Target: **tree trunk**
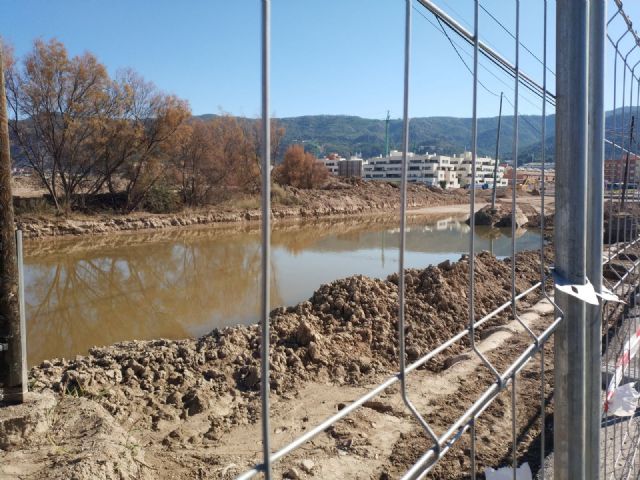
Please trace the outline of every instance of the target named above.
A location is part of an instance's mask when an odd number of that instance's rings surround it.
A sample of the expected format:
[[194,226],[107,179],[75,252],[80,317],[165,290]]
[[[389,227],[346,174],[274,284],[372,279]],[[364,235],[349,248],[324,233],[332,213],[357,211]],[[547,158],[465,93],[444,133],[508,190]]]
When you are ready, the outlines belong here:
[[15,230],[11,184],[11,164],[9,140],[7,106],[6,99],[2,45],[0,43],[0,346],[7,345],[5,351],[0,352],[0,385],[4,391],[3,401],[10,403],[21,403],[23,399],[23,366],[21,342],[20,321],[18,290],[18,268],[16,258],[16,249]]

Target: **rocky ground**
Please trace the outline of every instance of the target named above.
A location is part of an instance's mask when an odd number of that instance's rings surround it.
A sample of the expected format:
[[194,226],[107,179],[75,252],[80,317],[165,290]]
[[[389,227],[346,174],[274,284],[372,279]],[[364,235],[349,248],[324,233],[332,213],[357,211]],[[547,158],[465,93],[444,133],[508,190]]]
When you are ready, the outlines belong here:
[[[259,332],[257,325],[216,330],[200,339],[136,341],[91,350],[89,355],[70,360],[52,359],[30,370],[30,389],[37,395],[30,406],[0,409],[0,478],[118,478],[232,478],[260,459]],[[357,275],[321,286],[308,301],[272,312],[271,378],[273,430],[275,449],[311,427],[397,370],[397,274],[382,280]],[[402,405],[393,387],[315,439],[276,466],[277,478],[397,478],[426,446],[427,440]],[[412,362],[463,329],[467,322],[468,258],[406,273],[407,357]],[[464,339],[435,358],[416,374],[411,393],[440,431],[492,382],[491,376],[468,351],[468,339]],[[481,317],[508,300],[510,293],[510,263],[482,252],[476,262],[476,316]],[[508,452],[510,425],[504,400],[483,414],[479,455],[480,466],[500,466]],[[508,309],[488,321],[477,334],[497,365],[505,366],[522,348]],[[517,287],[520,292],[538,281],[539,259],[535,252],[517,255]],[[434,472],[433,478],[464,478],[465,439]],[[537,437],[534,406],[518,411],[526,450]],[[523,397],[538,381],[532,368],[518,388]],[[531,319],[532,328],[540,328],[549,320],[540,309]],[[525,312],[540,298],[539,291],[518,304]]]
[[[189,209],[173,214],[152,214],[141,212],[129,214],[102,213],[84,214],[75,212],[66,217],[44,212],[36,213],[27,211],[17,215],[17,226],[23,230],[25,237],[40,237],[70,235],[103,234],[112,232],[170,228],[221,223],[256,221],[261,217],[258,197],[251,197],[226,202],[209,208]],[[332,181],[323,189],[305,190],[292,187],[278,188],[278,195],[273,197],[273,220],[299,218],[306,219],[333,216],[349,216],[387,213],[398,210],[400,197],[398,185],[392,183],[355,181],[348,183]],[[409,208],[430,207],[468,203],[468,192],[461,190],[444,190],[411,183],[408,187],[407,204]]]

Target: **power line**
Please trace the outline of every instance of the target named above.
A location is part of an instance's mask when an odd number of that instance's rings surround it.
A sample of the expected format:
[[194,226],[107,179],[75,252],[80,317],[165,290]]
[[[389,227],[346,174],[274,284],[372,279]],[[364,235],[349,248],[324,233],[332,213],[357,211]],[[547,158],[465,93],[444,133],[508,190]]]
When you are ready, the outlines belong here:
[[[528,124],[531,128],[541,135],[542,132],[535,126],[530,122],[526,116],[522,115],[518,115],[518,117]],[[515,108],[514,104],[513,104],[509,99],[505,94],[505,99],[511,106]]]
[[[439,18],[435,17],[438,23],[442,32],[448,40],[451,45],[459,58],[469,72],[469,73],[473,75],[473,73],[471,69],[461,55],[456,46],[444,28]],[[497,97],[500,95],[492,91],[487,87],[479,79],[478,82],[488,93]]]
[[[454,49],[456,53],[470,74],[473,75],[473,73],[467,62],[462,57],[458,48],[463,48],[453,40],[447,33],[438,17],[434,15],[440,25],[439,29],[431,20],[431,19],[424,15],[423,12],[415,7],[412,8],[438,32],[445,35]],[[480,63],[480,67],[484,69],[488,73],[507,88],[513,91],[513,86],[508,83],[497,75],[484,64]],[[538,105],[533,103],[526,97],[521,96],[520,98],[528,103],[533,107],[539,111],[541,111],[541,107]],[[478,79],[479,84],[489,93],[496,97],[500,95],[491,90]],[[462,50],[466,55],[471,56],[469,52]]]
[[[473,76],[473,72],[468,64],[462,56],[456,44],[447,32],[440,20],[436,15],[435,17],[440,28],[438,29],[434,23],[419,10],[414,5],[413,9],[437,30],[443,34],[447,39],[456,53],[458,57],[464,65],[469,73]],[[519,118],[523,120],[526,124],[538,134],[541,135],[541,130],[530,122],[526,116],[518,115]],[[490,89],[482,82],[478,78],[478,84],[482,86],[488,93],[496,97],[501,96]],[[486,67],[481,64],[482,67],[499,81],[508,87],[513,88],[501,79]],[[540,111],[540,107],[532,103],[525,97],[520,97],[522,98]],[[504,99],[514,108],[515,108],[514,104],[510,101],[508,96],[504,94]]]
[[[439,18],[452,30],[461,38],[470,44],[474,44],[474,38],[475,34],[467,30],[455,20],[432,3],[432,0],[417,0],[421,5],[428,10],[435,16]],[[488,47],[486,42],[481,41],[479,45],[481,53],[493,63],[511,77],[516,79],[516,67],[508,61],[494,49]],[[545,98],[543,87],[530,77],[524,72],[520,71],[519,79],[519,83],[536,95],[541,98]],[[555,106],[555,95],[547,91],[546,100],[551,105]]]
[[[481,4],[479,4],[480,8],[492,19],[510,36],[516,41],[516,36],[501,22],[487,9]],[[545,67],[544,62],[523,43],[519,42],[520,45],[545,68],[549,72],[554,76],[556,75],[555,72],[548,67]]]

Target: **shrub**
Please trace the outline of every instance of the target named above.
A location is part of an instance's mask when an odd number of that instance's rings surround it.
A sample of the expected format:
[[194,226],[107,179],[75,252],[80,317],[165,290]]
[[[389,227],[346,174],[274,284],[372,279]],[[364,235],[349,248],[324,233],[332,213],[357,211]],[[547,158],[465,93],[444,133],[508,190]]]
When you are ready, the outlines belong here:
[[274,183],[271,187],[271,198],[273,203],[286,206],[290,206],[299,205],[301,202],[297,197],[289,192],[284,188],[280,185]]
[[274,179],[282,185],[288,185],[300,188],[307,189],[316,188],[322,185],[328,179],[328,171],[324,165],[318,161],[316,157],[310,153],[304,151],[304,148],[300,145],[291,145],[285,153],[283,163],[274,169]]
[[144,210],[153,213],[171,213],[179,211],[182,206],[179,195],[165,184],[159,184],[152,187],[146,194],[142,205]]

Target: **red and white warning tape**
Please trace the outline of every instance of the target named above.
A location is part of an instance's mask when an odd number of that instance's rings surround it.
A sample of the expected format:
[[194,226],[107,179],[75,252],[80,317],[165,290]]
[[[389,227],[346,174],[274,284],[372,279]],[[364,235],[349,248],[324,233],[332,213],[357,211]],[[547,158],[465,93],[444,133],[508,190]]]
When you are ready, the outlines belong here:
[[614,375],[609,384],[607,390],[607,398],[604,407],[604,411],[607,412],[610,406],[611,400],[623,377],[624,368],[629,365],[631,360],[635,357],[638,352],[640,345],[640,327],[631,336],[631,337],[624,345],[622,356],[616,363],[616,367]]

